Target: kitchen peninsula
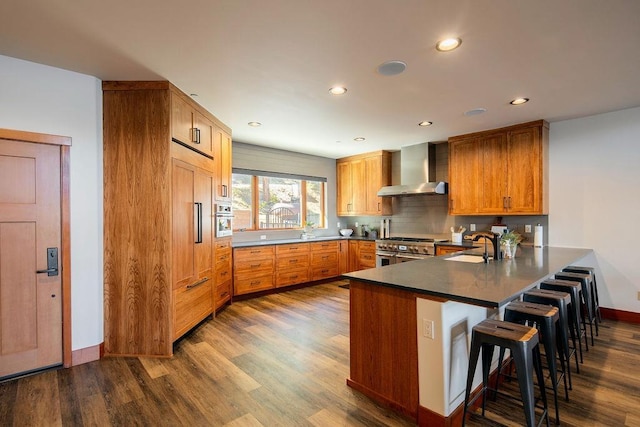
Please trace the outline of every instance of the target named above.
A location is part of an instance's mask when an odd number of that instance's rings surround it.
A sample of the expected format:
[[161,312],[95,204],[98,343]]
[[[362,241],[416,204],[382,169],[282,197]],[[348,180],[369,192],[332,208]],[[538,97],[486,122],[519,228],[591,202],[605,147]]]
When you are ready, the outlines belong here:
[[[350,378],[346,380],[349,386],[415,420],[421,425],[446,426],[459,422],[465,390],[471,329],[476,324],[488,317],[499,315],[502,307],[568,265],[579,264],[582,259],[592,253],[591,249],[521,247],[516,258],[480,263],[461,262],[456,260],[459,254],[455,254],[349,273],[343,276],[350,280]],[[477,370],[474,386],[480,384],[480,374]]]

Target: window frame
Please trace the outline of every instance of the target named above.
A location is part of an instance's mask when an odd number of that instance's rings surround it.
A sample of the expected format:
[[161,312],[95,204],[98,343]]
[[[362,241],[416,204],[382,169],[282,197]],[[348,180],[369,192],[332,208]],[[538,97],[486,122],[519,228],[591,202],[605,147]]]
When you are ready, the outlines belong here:
[[[295,230],[301,230],[305,228],[308,211],[307,186],[307,182],[316,182],[320,184],[319,206],[320,216],[320,224],[314,224],[314,228],[327,228],[327,214],[326,210],[327,184],[327,178],[302,175],[281,173],[237,168],[232,168],[232,174],[246,175],[250,177],[251,195],[251,210],[250,227],[238,227],[234,221],[234,232],[243,231],[272,231]],[[260,190],[259,186],[261,177],[275,178],[286,178],[300,181],[300,215],[301,223],[299,227],[260,228]]]

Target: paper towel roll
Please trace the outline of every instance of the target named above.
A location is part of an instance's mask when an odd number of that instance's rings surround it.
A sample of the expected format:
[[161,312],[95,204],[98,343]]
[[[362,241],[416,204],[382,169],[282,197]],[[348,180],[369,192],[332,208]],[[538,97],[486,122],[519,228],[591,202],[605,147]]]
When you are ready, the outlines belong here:
[[534,247],[543,247],[543,227],[539,224],[535,226],[534,235]]

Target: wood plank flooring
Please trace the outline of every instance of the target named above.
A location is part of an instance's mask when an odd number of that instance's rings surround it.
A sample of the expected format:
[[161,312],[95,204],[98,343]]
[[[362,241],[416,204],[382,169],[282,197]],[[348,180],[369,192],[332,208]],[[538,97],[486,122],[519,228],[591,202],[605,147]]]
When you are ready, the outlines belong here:
[[[338,287],[344,282],[333,282],[308,288],[235,303],[218,315],[215,321],[205,322],[175,346],[175,355],[172,359],[108,358],[67,369],[46,372],[0,384],[0,426],[56,425],[85,426],[263,426],[409,426],[415,424],[383,408],[346,386],[345,381],[349,374],[349,357],[348,290]],[[587,353],[579,375],[573,375],[574,389],[570,394],[571,402],[560,402],[562,424],[570,426],[623,425],[640,427],[640,326],[606,320],[594,347]],[[489,402],[487,420],[474,415],[467,425],[522,425],[522,412],[510,401]]]

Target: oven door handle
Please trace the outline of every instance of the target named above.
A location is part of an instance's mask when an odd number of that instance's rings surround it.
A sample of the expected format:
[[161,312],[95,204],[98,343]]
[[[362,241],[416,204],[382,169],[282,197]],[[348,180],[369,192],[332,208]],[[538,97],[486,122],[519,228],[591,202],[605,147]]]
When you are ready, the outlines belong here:
[[397,253],[396,258],[408,259],[412,259],[415,260],[424,259],[432,257],[431,255],[412,255],[398,254]]

